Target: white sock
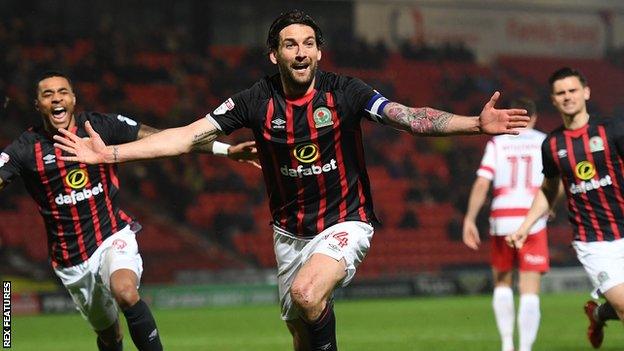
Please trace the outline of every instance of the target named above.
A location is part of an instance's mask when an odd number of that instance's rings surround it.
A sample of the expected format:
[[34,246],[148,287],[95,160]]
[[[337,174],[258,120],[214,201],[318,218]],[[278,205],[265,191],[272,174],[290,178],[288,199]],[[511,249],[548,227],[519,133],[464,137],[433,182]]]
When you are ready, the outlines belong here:
[[518,316],[518,322],[520,345],[520,351],[530,351],[536,338],[540,322],[540,305],[539,296],[535,294],[522,294],[520,297]]
[[501,286],[499,287],[495,287],[493,294],[493,299],[492,304],[497,325],[502,342],[502,351],[509,351],[514,349],[513,339],[514,323],[515,316],[514,309],[514,301],[512,288]]

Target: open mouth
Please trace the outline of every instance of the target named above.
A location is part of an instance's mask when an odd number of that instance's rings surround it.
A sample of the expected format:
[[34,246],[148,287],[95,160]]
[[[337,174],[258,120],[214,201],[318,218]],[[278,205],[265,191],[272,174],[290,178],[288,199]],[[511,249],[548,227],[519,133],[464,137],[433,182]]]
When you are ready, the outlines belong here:
[[301,63],[302,64],[296,64],[292,65],[293,70],[296,72],[300,73],[304,73],[310,65],[306,63],[305,64]]
[[63,107],[57,107],[52,110],[52,114],[54,118],[54,119],[61,120],[65,118],[67,114],[67,110]]

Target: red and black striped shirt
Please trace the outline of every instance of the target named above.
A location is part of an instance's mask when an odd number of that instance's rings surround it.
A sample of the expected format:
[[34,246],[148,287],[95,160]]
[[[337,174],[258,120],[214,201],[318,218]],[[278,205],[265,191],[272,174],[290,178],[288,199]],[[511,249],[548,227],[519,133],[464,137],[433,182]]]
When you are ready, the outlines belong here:
[[549,134],[542,145],[543,171],[546,178],[561,176],[568,200],[569,218],[574,228],[574,240],[589,242],[596,241],[612,241],[624,237],[624,166],[622,159],[624,152],[624,121],[618,118],[601,119],[591,118],[588,124],[576,130],[567,130],[561,127]]
[[360,80],[331,73],[318,71],[316,77],[314,89],[307,95],[295,100],[285,99],[278,74],[262,79],[252,87],[233,96],[207,116],[219,129],[228,134],[237,129],[244,127],[252,129],[257,144],[274,224],[300,237],[313,237],[331,225],[348,220],[369,222],[376,221],[370,191],[370,185],[365,165],[360,122],[363,117],[382,123],[383,119],[377,112],[387,103],[386,99]]
[[[21,176],[28,192],[38,205],[40,213],[43,217],[47,232],[49,252],[53,265],[67,267],[82,263],[90,256],[105,239],[132,222],[131,218],[118,208],[117,197],[119,186],[116,165],[89,165],[59,160],[62,150],[54,148],[52,139],[42,126],[31,128],[6,147],[0,157],[0,178],[6,182],[11,182],[16,176]],[[75,114],[76,126],[72,131],[81,137],[87,136],[84,126],[84,121],[89,120],[93,127],[100,135],[106,144],[117,144],[136,140],[140,125],[134,121],[121,115],[90,112]]]

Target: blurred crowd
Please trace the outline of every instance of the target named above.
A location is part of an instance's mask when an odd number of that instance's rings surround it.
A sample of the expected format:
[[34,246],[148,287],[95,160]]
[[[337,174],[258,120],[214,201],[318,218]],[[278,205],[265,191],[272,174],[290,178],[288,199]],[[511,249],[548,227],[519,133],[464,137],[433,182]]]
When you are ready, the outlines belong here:
[[[24,17],[16,16],[0,22],[0,47],[4,48],[0,60],[0,94],[3,98],[0,135],[0,149],[40,119],[33,107],[33,85],[36,75],[45,69],[60,69],[71,75],[77,93],[79,109],[119,113],[158,128],[177,126],[191,122],[209,112],[232,94],[249,86],[260,77],[274,72],[263,47],[201,46],[184,26],[160,25],[157,30],[127,32],[118,30],[107,17],[94,24],[92,33],[69,33],[60,28],[48,27],[41,28]],[[452,43],[438,47],[405,43],[398,52],[392,52],[382,44],[370,45],[354,38],[350,43],[326,47],[321,68],[358,76],[392,99],[413,106],[430,106],[463,114],[478,114],[493,91],[502,89],[507,100],[520,95],[534,98],[543,117],[540,123],[548,130],[559,120],[547,112],[550,104],[545,82],[499,62],[485,67],[475,63],[473,55],[465,45]],[[230,238],[238,233],[266,232],[268,223],[258,223],[257,209],[266,207],[260,172],[246,165],[202,155],[190,155],[179,158],[133,164],[122,167],[122,178],[125,198],[157,204],[157,210],[176,221],[189,223],[209,238],[227,247],[234,247]],[[405,181],[407,188],[403,199],[396,199],[402,213],[397,223],[384,224],[382,228],[418,229],[421,222],[417,209],[421,204],[452,204],[455,211],[443,215],[448,219],[446,229],[449,240],[461,240],[461,220],[472,181],[487,137],[435,138],[416,138],[363,121],[368,164],[373,169],[385,169],[391,180]],[[11,198],[21,194],[21,186],[11,186],[2,193],[0,208],[11,208]],[[224,139],[233,142],[249,139],[251,135],[245,132]],[[621,106],[606,112],[594,105],[595,112],[623,113]],[[483,230],[487,227],[485,213],[479,222]],[[386,206],[378,206],[383,221]],[[377,180],[372,174],[373,197]],[[221,199],[218,207],[209,205]]]

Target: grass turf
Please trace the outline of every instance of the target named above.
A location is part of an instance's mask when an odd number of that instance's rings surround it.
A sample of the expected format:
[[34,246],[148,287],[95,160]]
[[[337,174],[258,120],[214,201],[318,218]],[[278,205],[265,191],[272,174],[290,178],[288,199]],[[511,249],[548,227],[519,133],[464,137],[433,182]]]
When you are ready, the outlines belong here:
[[[339,347],[341,351],[418,350],[461,350],[500,351],[499,339],[492,313],[490,296],[461,296],[455,297],[337,301],[336,308]],[[220,350],[224,351],[253,350],[257,351],[292,350],[290,336],[279,316],[278,306],[274,305],[256,306],[216,307],[196,309],[154,310],[165,349],[175,351]],[[14,316],[12,323],[12,349],[21,351],[86,350],[96,350],[94,335],[84,320],[77,314],[64,315]],[[543,294],[541,302],[542,322],[534,350],[562,351],[577,350],[592,350],[585,336],[587,324],[581,305],[587,300],[588,294]],[[620,322],[612,321],[605,330],[605,341],[600,351],[624,350],[624,334]],[[125,350],[136,350],[125,328]]]

